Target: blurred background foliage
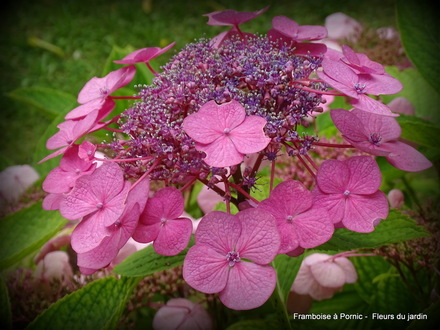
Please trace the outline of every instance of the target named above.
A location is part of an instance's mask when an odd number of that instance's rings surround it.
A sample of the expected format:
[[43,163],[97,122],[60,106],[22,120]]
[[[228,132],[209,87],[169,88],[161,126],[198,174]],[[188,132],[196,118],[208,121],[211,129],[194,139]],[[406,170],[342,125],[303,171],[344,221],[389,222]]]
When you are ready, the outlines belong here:
[[[269,11],[252,21],[242,25],[245,31],[265,33],[270,27],[272,17],[278,15],[289,16],[301,24],[324,24],[325,18],[332,13],[341,12],[372,28],[396,26],[394,0],[372,0],[368,1],[340,0],[335,1],[313,0],[280,0],[276,1],[246,0],[187,1],[131,0],[33,0],[3,1],[0,16],[0,70],[1,74],[0,93],[0,105],[2,116],[0,127],[2,138],[0,158],[0,170],[10,165],[31,163],[34,150],[38,140],[52,121],[53,117],[8,96],[10,92],[18,88],[37,87],[52,88],[76,96],[84,84],[94,76],[101,76],[105,61],[115,45],[123,48],[129,46],[136,48],[163,46],[176,41],[175,51],[182,48],[185,44],[203,36],[213,37],[225,28],[206,25],[207,19],[201,15],[217,10],[232,9],[240,11],[256,11],[270,4]],[[173,53],[169,52],[156,60],[157,65],[163,64]]]

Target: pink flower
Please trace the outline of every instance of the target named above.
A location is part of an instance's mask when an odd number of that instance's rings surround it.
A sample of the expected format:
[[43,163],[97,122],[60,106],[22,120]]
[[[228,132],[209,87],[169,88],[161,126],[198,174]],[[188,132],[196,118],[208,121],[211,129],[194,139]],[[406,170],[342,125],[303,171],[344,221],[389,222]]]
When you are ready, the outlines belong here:
[[413,115],[415,114],[415,110],[413,104],[407,99],[403,97],[397,97],[387,104],[390,109],[394,112],[403,114],[408,115]]
[[391,190],[390,190],[387,196],[391,208],[399,209],[403,206],[405,202],[405,198],[403,193],[401,190],[397,189],[393,189]]
[[106,76],[101,78],[95,77],[87,82],[79,93],[77,101],[81,104],[84,104],[94,100],[99,99],[103,100],[107,98],[111,94],[118,89],[128,84],[133,78],[136,71],[135,66],[130,65],[111,72]]
[[259,16],[268,10],[270,6],[268,6],[258,11],[252,12],[240,12],[233,10],[216,11],[203,15],[209,18],[207,23],[208,25],[223,26],[233,26],[238,29],[238,25],[244,23],[253,19]]
[[161,307],[156,313],[153,320],[153,329],[158,330],[186,329],[197,330],[208,330],[213,328],[211,317],[208,313],[202,306],[184,298],[173,298],[167,301],[165,306]]
[[168,51],[170,49],[175,45],[175,41],[169,45],[163,48],[155,47],[143,48],[135,51],[131,53],[126,56],[121,60],[117,60],[113,62],[115,63],[122,64],[127,64],[144,63],[148,62],[153,59]]
[[83,118],[88,115],[94,111],[98,111],[98,120],[104,118],[112,112],[116,105],[116,103],[111,99],[107,98],[103,99],[99,98],[80,105],[69,112],[65,117],[66,120],[72,120],[79,119]]
[[101,223],[107,226],[114,224],[124,210],[124,204],[128,191],[130,187],[130,183],[124,180],[122,171],[118,164],[108,162],[103,164],[90,175],[82,176],[77,180],[73,189],[65,196],[60,205],[60,212],[66,219],[73,220],[89,215],[93,215],[94,221]]
[[352,68],[357,74],[377,74],[381,75],[385,73],[384,67],[379,63],[373,61],[369,59],[367,55],[360,53],[355,53],[350,47],[346,45],[342,45],[342,51],[344,56],[342,59],[342,61]]
[[338,12],[326,17],[325,22],[325,26],[328,31],[328,37],[332,39],[346,39],[353,42],[357,42],[363,29],[361,24],[352,18],[342,13]]
[[181,192],[174,187],[167,187],[156,192],[154,196],[148,200],[145,209],[141,215],[138,226],[133,235],[133,239],[141,243],[146,243],[154,241],[153,245],[154,249],[158,254],[167,255],[176,255],[186,248],[189,242],[193,227],[191,219],[180,217],[184,210],[184,200]]
[[387,74],[357,74],[346,64],[342,62],[324,58],[322,65],[324,71],[317,71],[318,76],[325,82],[337,90],[352,98],[350,104],[362,110],[386,116],[390,116],[394,117],[398,115],[392,113],[388,107],[379,101],[367,96],[367,94],[377,95],[384,94],[394,94],[400,92],[402,88],[402,84],[395,78]]
[[294,250],[299,247],[306,248],[312,248],[322,244],[329,240],[333,234],[334,228],[333,224],[326,210],[322,207],[317,207],[313,204],[311,192],[307,190],[303,184],[297,181],[291,180],[287,180],[276,186],[269,197],[258,204],[258,209],[262,209],[271,213],[276,220],[281,239],[279,254],[283,254]]
[[414,148],[398,140],[401,133],[401,129],[397,121],[393,118],[374,114],[356,109],[349,111],[341,109],[332,109],[331,114],[332,120],[345,139],[358,149],[376,156],[384,156],[390,164],[401,170],[415,172],[425,170],[433,165],[427,158]]
[[388,214],[388,203],[385,194],[378,190],[381,183],[381,174],[378,166],[374,159],[368,156],[356,156],[342,161],[330,159],[323,162],[318,171],[316,178],[317,185],[314,190],[315,203],[324,206],[327,210],[334,224],[343,226],[350,230],[363,233],[372,232],[376,223],[381,219],[385,219]]
[[276,285],[276,272],[269,264],[277,254],[280,244],[280,239],[275,220],[271,214],[264,210],[259,210],[252,208],[241,211],[235,215],[216,211],[211,212],[203,217],[197,229],[195,236],[196,243],[188,252],[184,262],[183,271],[183,276],[186,282],[196,290],[206,293],[219,293],[219,298],[225,306],[237,310],[246,310],[256,308],[264,304],[271,295]]
[[124,246],[133,234],[138,224],[139,218],[141,213],[145,207],[148,198],[149,190],[149,180],[144,178],[141,182],[137,182],[129,192],[123,204],[124,209],[122,214],[113,224],[107,225],[105,223],[98,221],[92,216],[86,216],[76,227],[72,233],[71,240],[72,247],[77,253],[77,263],[80,269],[83,274],[92,274],[97,270],[110,264],[117,256],[122,247]]
[[345,283],[353,283],[357,281],[357,273],[351,261],[344,257],[337,257],[319,253],[315,253],[306,257],[303,261],[290,291],[292,291],[302,295],[308,295],[317,300],[321,300],[331,298],[335,292],[341,290]]
[[184,130],[190,137],[196,141],[196,149],[205,152],[207,156],[204,160],[208,165],[215,167],[223,167],[235,165],[241,163],[245,155],[263,150],[269,144],[270,139],[265,136],[263,129],[267,121],[263,118],[258,116],[247,116],[244,108],[238,101],[233,100],[229,102],[219,105],[214,101],[210,101],[204,104],[197,113],[192,114],[185,118],[183,122],[183,126]]
[[69,255],[64,251],[53,251],[46,254],[38,263],[34,275],[36,279],[40,281],[49,284],[52,280],[57,280],[63,283],[63,285],[68,286],[72,283],[73,271],[69,261]]
[[327,36],[327,32],[326,28],[321,26],[307,25],[301,26],[293,20],[285,16],[275,16],[272,21],[272,27],[268,32],[268,37],[277,42],[281,46],[285,44],[289,45],[289,47],[294,48],[294,53],[299,54],[321,55],[325,53],[327,48],[324,44],[314,43],[300,43],[303,41],[308,41],[321,40]]

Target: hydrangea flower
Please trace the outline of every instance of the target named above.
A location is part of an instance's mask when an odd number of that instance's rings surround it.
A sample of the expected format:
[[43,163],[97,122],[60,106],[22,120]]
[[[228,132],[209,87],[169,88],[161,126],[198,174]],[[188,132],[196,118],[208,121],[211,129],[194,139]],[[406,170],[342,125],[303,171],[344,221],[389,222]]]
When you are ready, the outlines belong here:
[[139,223],[133,235],[133,239],[141,243],[146,243],[154,241],[153,245],[154,249],[158,254],[167,255],[176,255],[186,248],[189,242],[193,228],[192,221],[187,218],[181,217],[184,210],[184,200],[180,191],[173,187],[166,187],[156,192],[154,196],[148,200],[145,209],[140,217]]
[[242,310],[252,309],[260,306],[271,296],[276,284],[276,274],[274,269],[268,265],[274,258],[279,250],[280,238],[273,216],[265,210],[248,209],[233,215],[217,211],[211,212],[203,217],[195,234],[196,244],[190,248],[184,260],[183,277],[188,284],[197,290],[206,293],[219,293],[219,297],[223,304],[231,309]]
[[18,201],[19,198],[25,191],[27,189],[39,179],[39,175],[35,169],[29,165],[16,165],[8,167],[0,172],[0,205],[3,204],[10,203]]
[[199,304],[197,304],[187,299],[181,298],[173,298],[168,300],[166,304],[157,311],[153,320],[153,329],[158,330],[184,329],[205,330],[213,329],[213,326],[211,318],[207,311]]
[[342,256],[332,256],[320,253],[315,253],[306,257],[302,262],[300,268],[292,286],[291,291],[295,292],[302,295],[309,295],[314,299],[319,301],[320,300],[331,298],[335,292],[340,291],[345,283],[355,283],[357,280],[357,273],[351,261]]
[[325,208],[313,205],[312,193],[306,189],[302,183],[292,180],[286,180],[275,187],[269,198],[264,200],[258,204],[258,209],[262,209],[271,213],[276,220],[281,239],[279,254],[287,253],[298,248],[310,248],[315,247],[324,243],[330,239],[334,231],[334,227]]
[[190,137],[196,141],[196,149],[206,153],[204,160],[208,165],[215,167],[225,167],[235,165],[242,162],[245,154],[251,154],[262,150],[269,144],[270,140],[264,134],[263,128],[266,124],[266,120],[258,116],[247,116],[244,107],[240,105],[237,101],[233,100],[229,102],[219,105],[214,101],[210,101],[203,105],[197,113],[192,114],[184,119],[183,124],[183,129]]
[[432,163],[422,154],[414,148],[403,142],[399,141],[401,129],[398,123],[394,118],[385,116],[378,115],[355,109],[348,111],[341,109],[331,109],[331,116],[333,121],[345,139],[358,149],[373,155],[386,157],[389,163],[401,170],[412,172],[422,171],[432,166]]
[[388,202],[384,193],[379,190],[381,182],[381,174],[378,166],[373,158],[366,156],[355,156],[343,161],[330,159],[323,162],[318,171],[316,178],[317,185],[314,190],[315,204],[324,206],[327,210],[334,224],[338,226],[342,226],[350,230],[365,233],[373,231],[375,225],[381,219],[385,219],[388,214]]

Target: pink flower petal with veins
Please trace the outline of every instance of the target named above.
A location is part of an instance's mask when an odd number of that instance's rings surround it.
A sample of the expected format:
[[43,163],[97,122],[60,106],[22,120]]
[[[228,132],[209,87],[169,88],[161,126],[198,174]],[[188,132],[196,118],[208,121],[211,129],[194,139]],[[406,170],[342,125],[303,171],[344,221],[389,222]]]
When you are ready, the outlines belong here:
[[255,18],[259,16],[268,10],[270,6],[268,6],[260,10],[253,12],[240,12],[233,10],[216,11],[203,15],[209,18],[207,24],[210,25],[234,26],[236,27],[240,24],[244,23]]
[[79,93],[77,101],[81,104],[84,104],[97,99],[105,99],[111,94],[118,89],[125,86],[132,80],[134,76],[136,71],[135,66],[131,65],[111,72],[106,76],[101,78],[95,77],[87,82]]
[[176,255],[186,248],[188,245],[193,229],[192,221],[187,218],[178,218],[176,219],[168,220],[163,224],[162,224],[157,236],[153,244],[154,249],[158,254],[171,256]]
[[247,310],[256,308],[264,304],[275,290],[277,276],[275,271],[270,265],[262,265],[246,262],[242,262],[233,267],[230,271],[228,281],[224,289],[220,292],[219,297],[223,304],[229,308],[237,310]]
[[163,48],[155,47],[143,48],[135,51],[129,54],[122,59],[120,60],[113,61],[114,63],[123,64],[127,64],[144,63],[149,61],[157,57],[166,52],[170,49],[175,45],[175,42],[174,42]]

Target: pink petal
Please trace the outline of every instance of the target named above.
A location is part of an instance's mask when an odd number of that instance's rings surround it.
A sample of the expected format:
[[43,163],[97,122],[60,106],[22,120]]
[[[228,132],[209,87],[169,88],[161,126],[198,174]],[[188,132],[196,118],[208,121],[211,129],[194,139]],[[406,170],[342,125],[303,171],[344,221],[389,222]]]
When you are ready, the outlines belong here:
[[379,134],[383,141],[395,140],[400,137],[401,133],[401,128],[397,121],[392,117],[387,116],[383,116],[368,112],[357,109],[354,109],[350,112],[358,118],[364,128],[365,132],[368,137],[374,133]]
[[114,63],[123,64],[132,64],[146,62],[150,61],[150,60],[155,58],[164,53],[174,46],[176,42],[174,42],[169,45],[165,47],[162,49],[158,47],[154,47],[144,48],[137,50],[131,53],[126,56],[121,60],[114,61]]
[[401,170],[411,172],[416,172],[425,170],[429,168],[433,165],[425,156],[414,148],[409,145],[399,141],[394,141],[386,144],[382,146],[382,147],[390,152],[390,153],[386,158],[389,163],[395,167]]
[[400,115],[392,113],[390,108],[381,102],[374,99],[364,94],[359,94],[357,99],[352,99],[349,103],[356,108],[365,111],[375,114],[380,115],[392,117],[397,117]]
[[269,143],[271,139],[265,136],[263,129],[267,122],[264,118],[257,116],[248,116],[243,122],[230,132],[229,138],[232,139],[236,149],[243,154],[248,154],[258,152],[264,149]]
[[241,258],[245,258],[253,261],[259,264],[269,264],[276,256],[280,246],[280,238],[274,217],[269,212],[255,208],[243,210],[236,214],[241,222],[241,234],[236,244],[236,251],[239,252]]
[[183,266],[183,278],[193,288],[204,293],[217,293],[223,290],[228,280],[229,268],[226,256],[217,252],[206,246],[196,244],[190,248],[185,258]]
[[324,208],[316,207],[316,206],[311,209],[294,217],[292,224],[292,226],[297,234],[299,245],[304,248],[312,248],[320,245],[328,241],[333,236],[334,228],[332,221],[331,221],[327,212]]
[[325,193],[344,193],[345,190],[350,179],[350,171],[347,165],[343,162],[336,160],[330,159],[323,162],[320,167],[317,174],[316,178],[317,184],[321,190]]
[[220,292],[219,297],[223,304],[229,308],[237,310],[247,310],[256,308],[262,306],[270,297],[275,289],[277,277],[274,269],[270,266],[265,266],[243,261],[238,263],[237,263],[230,269],[228,281],[224,289]]
[[72,120],[82,118],[94,111],[101,111],[101,109],[103,113],[109,113],[115,108],[116,104],[112,99],[96,99],[81,105],[77,107],[68,113],[64,118],[68,120]]
[[122,68],[111,72],[104,77],[100,78],[95,77],[88,81],[84,86],[78,95],[78,103],[83,104],[99,98],[105,98],[118,89],[125,86],[131,81],[134,76],[136,70],[134,66],[130,65]]
[[350,141],[361,142],[368,140],[369,137],[364,128],[365,123],[357,116],[352,111],[348,111],[344,109],[331,109],[330,112],[331,117],[335,125],[342,134],[343,134],[344,138],[348,138]]
[[298,27],[298,38],[297,40],[301,41],[305,41],[320,40],[326,37],[327,37],[327,29],[324,27],[317,25],[302,25]]
[[350,195],[346,200],[345,213],[344,218],[342,221],[343,225],[348,229],[354,231],[364,233],[372,232],[374,229],[374,222],[379,219],[386,219],[388,215],[388,202],[384,192],[378,191],[370,195]]
[[239,164],[243,161],[244,155],[237,150],[235,145],[230,138],[225,135],[220,137],[216,140],[210,144],[204,144],[196,143],[196,150],[202,151],[206,153],[206,157],[204,159],[205,163],[213,167],[224,167],[231,166]]
[[[322,66],[325,75],[321,75],[321,72],[318,71],[318,75],[324,80],[326,74],[331,79],[327,82],[332,86],[331,80],[332,80],[346,86],[351,93],[346,95],[355,97],[354,93],[356,93],[354,88],[355,84],[359,82],[359,78],[357,74],[345,64],[339,61],[335,61],[325,58],[322,62]],[[337,86],[335,88],[339,89]],[[345,93],[342,89],[341,91]]]
[[105,237],[99,245],[93,249],[87,252],[83,253],[78,253],[77,258],[77,265],[80,267],[98,269],[107,266],[117,255],[119,251],[118,247],[119,237],[117,231],[114,236]]
[[158,254],[170,256],[175,255],[179,253],[187,247],[192,233],[192,220],[185,218],[179,218],[174,220],[168,220],[160,227],[158,235],[156,239],[153,244],[154,249]]
[[400,81],[388,74],[380,74],[382,75],[374,74],[359,74],[358,77],[359,81],[357,82],[362,85],[364,84],[366,85],[365,90],[366,93],[374,95],[380,95],[385,94],[387,95],[399,93],[403,88],[403,86]]
[[382,179],[380,170],[376,162],[372,157],[366,156],[354,156],[356,157],[351,157],[344,161],[344,162],[348,167],[350,171],[350,179],[346,187],[346,188],[350,193],[363,194],[371,194],[377,191],[381,184]]
[[72,233],[71,240],[71,245],[75,252],[80,253],[84,253],[92,250],[98,246],[102,242],[105,237],[109,237],[114,233],[114,229],[105,226],[102,222],[94,221],[95,219],[92,217],[85,217],[75,228]]
[[344,257],[338,257],[334,259],[334,263],[336,264],[344,270],[345,276],[345,283],[355,283],[358,279],[356,270],[352,262],[348,259]]
[[268,10],[269,6],[268,6],[258,11],[252,12],[240,12],[233,10],[216,11],[208,14],[202,15],[208,17],[209,19],[207,23],[209,25],[230,25],[237,26],[248,21],[253,19],[259,16]]
[[50,193],[52,194],[48,194],[44,199],[42,203],[42,208],[45,210],[58,210],[62,201],[64,197],[64,194],[60,193]]
[[298,37],[298,30],[299,24],[293,20],[285,16],[277,16],[272,19],[272,29],[281,34],[291,39],[292,40],[296,41]]
[[134,240],[140,243],[146,243],[153,242],[157,237],[159,233],[160,229],[160,222],[156,222],[152,224],[146,225],[140,222],[139,222],[132,236]]
[[241,224],[238,218],[230,214],[218,211],[212,211],[203,217],[198,226],[195,236],[196,244],[201,245],[208,246],[219,254],[226,256],[227,252],[233,251],[236,246],[237,241],[241,233]]
[[408,115],[413,115],[415,114],[415,110],[413,104],[407,99],[403,97],[396,97],[389,103],[388,104],[389,108],[394,112],[400,113]]
[[312,275],[319,284],[324,287],[331,288],[338,288],[342,287],[345,283],[345,274],[344,270],[332,261],[324,261],[318,262],[310,265],[310,270]]
[[335,224],[341,221],[344,217],[345,211],[345,207],[346,199],[342,193],[336,194],[327,194],[323,192],[318,189],[313,190],[315,205],[324,207],[327,211],[331,220]]
[[183,214],[184,208],[184,199],[182,193],[177,188],[173,187],[165,187],[155,193],[155,195],[149,200],[152,202],[160,200],[162,207],[161,218],[169,219],[173,219],[177,218]]

